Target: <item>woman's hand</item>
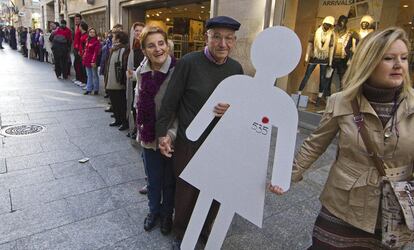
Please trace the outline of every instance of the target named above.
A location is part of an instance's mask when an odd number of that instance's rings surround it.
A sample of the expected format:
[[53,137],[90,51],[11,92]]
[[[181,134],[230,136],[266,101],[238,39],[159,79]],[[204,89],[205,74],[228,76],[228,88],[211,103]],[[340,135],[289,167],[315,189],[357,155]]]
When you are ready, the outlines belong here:
[[229,107],[230,105],[226,103],[218,103],[214,108],[213,112],[214,112],[216,117],[222,117]]
[[169,158],[171,158],[174,151],[172,145],[172,140],[170,136],[168,135],[164,136],[166,137],[161,137],[158,139],[159,143],[158,147],[159,147],[161,154]]
[[284,190],[280,187],[276,185],[274,186],[270,184],[269,184],[268,188],[270,192],[274,193],[278,195],[282,195],[284,194]]
[[96,63],[91,63],[91,65],[94,69],[96,67]]

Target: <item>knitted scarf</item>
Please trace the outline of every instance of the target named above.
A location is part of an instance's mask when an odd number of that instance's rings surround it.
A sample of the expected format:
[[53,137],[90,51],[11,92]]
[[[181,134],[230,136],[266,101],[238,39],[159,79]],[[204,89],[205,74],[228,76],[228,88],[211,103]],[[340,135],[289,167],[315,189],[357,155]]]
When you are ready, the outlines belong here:
[[136,122],[139,132],[140,139],[145,143],[150,143],[154,141],[156,136],[155,135],[156,109],[156,105],[154,99],[160,88],[163,83],[167,77],[170,69],[174,67],[176,63],[176,59],[173,57],[171,57],[171,63],[168,72],[164,74],[164,73],[157,71],[152,71],[146,72],[141,74],[141,83],[138,95],[137,108],[137,118]]
[[329,57],[329,48],[331,41],[332,36],[333,34],[333,30],[331,29],[327,30],[329,31],[324,31],[322,26],[320,26],[317,30],[315,34],[314,43],[314,52],[313,54],[315,58],[320,59],[325,59]]

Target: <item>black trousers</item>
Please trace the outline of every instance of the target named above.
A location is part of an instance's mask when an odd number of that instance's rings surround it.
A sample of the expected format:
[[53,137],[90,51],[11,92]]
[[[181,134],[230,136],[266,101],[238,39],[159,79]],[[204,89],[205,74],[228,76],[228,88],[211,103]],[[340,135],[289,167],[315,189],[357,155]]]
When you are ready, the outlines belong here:
[[69,66],[68,65],[68,49],[59,47],[60,48],[57,48],[53,49],[53,53],[55,62],[55,72],[57,77],[61,76],[62,75],[64,79],[67,79],[68,75],[68,70],[67,70]]
[[128,123],[126,117],[126,91],[125,89],[121,90],[108,90],[109,89],[106,90],[109,96],[114,114],[115,122],[120,124],[127,125],[128,125]]

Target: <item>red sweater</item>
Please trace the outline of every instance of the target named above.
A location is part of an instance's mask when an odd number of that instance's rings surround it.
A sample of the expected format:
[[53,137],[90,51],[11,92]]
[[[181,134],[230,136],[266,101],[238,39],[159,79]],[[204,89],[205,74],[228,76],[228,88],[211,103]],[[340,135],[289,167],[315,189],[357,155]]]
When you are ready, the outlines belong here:
[[74,39],[73,48],[78,51],[80,50],[81,43],[81,39],[80,41],[82,34],[80,29],[80,25],[77,25],[75,29]]
[[101,45],[96,36],[92,38],[89,38],[86,44],[84,54],[83,52],[82,62],[85,67],[92,67],[91,63],[96,63],[96,61],[100,52],[101,48]]

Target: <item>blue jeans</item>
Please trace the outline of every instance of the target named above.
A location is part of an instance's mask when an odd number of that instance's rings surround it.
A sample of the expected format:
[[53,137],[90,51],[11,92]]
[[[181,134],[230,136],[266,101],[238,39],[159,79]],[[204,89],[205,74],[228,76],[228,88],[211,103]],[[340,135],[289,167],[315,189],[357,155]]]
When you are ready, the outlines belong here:
[[174,206],[175,184],[175,180],[172,163],[172,159],[166,157],[161,154],[159,150],[155,151],[151,149],[143,148],[144,167],[145,167],[148,179],[148,191],[149,207],[150,213],[159,215],[164,216],[171,216],[173,213]]
[[[326,93],[328,86],[327,86],[329,83],[329,79],[326,78],[327,65],[325,64],[319,64],[320,68],[320,76],[319,89],[319,93],[323,93],[326,94]],[[303,79],[300,85],[299,90],[300,91],[302,91],[305,87],[312,73],[318,64],[314,63],[309,63],[307,66],[307,68]]]
[[99,91],[99,79],[97,69],[97,67],[85,67],[87,76],[87,87],[86,85],[87,91],[93,91],[91,90],[98,91]]

